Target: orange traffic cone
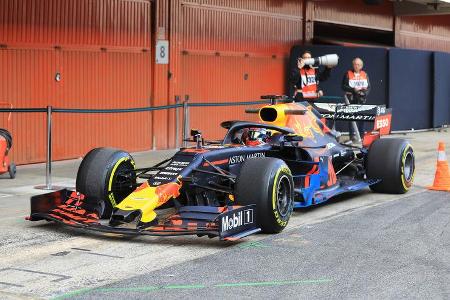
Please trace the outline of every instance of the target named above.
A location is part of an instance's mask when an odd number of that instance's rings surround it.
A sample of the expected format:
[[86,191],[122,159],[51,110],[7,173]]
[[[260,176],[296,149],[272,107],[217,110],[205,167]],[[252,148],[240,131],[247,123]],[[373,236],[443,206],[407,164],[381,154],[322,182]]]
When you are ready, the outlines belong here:
[[445,145],[443,142],[439,142],[438,150],[437,167],[434,182],[432,186],[428,187],[428,189],[433,190],[446,191],[450,191],[450,174],[448,162],[446,156],[445,149]]

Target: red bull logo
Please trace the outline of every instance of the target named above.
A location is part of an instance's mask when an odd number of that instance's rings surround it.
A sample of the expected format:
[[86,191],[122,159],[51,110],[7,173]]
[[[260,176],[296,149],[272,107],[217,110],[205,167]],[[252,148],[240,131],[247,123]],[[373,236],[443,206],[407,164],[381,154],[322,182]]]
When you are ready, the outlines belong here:
[[315,139],[314,133],[316,133],[323,136],[324,134],[317,121],[317,118],[311,110],[310,108],[307,108],[307,112],[303,115],[295,116],[289,116],[288,120],[286,125],[294,130],[298,134],[306,138]]
[[169,199],[173,197],[174,198],[178,197],[180,195],[180,191],[179,191],[182,185],[181,182],[181,176],[178,176],[177,181],[178,182],[172,182],[164,184],[159,186],[155,188],[155,193],[158,198],[158,205],[161,205],[168,201]]

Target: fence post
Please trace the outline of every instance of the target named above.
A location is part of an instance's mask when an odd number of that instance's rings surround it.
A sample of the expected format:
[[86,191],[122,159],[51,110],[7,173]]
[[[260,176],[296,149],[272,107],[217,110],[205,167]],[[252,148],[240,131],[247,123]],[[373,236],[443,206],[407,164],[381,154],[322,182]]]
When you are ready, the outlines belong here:
[[52,108],[51,106],[47,106],[47,163],[45,167],[45,186],[46,184],[48,190],[52,190]]
[[189,137],[189,108],[188,103],[189,99],[189,95],[185,95],[185,99],[183,103],[183,147],[187,147],[187,143],[186,141]]
[[51,190],[57,189],[57,187],[53,187],[52,182],[52,106],[47,106],[46,116],[47,122],[47,141],[46,162],[46,178],[45,185],[40,185],[35,187],[36,189]]
[[[180,127],[179,112],[179,108],[178,105],[175,109],[175,147],[177,150],[179,147],[179,139]],[[180,102],[180,98],[179,96],[175,96],[175,103],[177,106]]]
[[52,106],[47,106],[47,151],[46,172],[46,188],[50,190],[52,189],[52,181],[51,174],[52,170],[51,166],[52,158]]

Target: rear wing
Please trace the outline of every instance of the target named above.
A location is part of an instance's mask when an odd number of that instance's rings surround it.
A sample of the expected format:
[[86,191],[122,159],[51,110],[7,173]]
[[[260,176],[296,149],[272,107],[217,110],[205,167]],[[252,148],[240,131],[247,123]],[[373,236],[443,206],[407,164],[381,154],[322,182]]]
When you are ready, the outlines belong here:
[[373,129],[365,134],[363,138],[363,146],[368,147],[377,139],[384,135],[388,135],[391,133],[392,115],[392,109],[388,108],[384,105],[368,105],[348,104],[322,103],[314,103],[313,106],[321,114],[323,118],[335,121],[337,120],[350,121],[366,121],[375,123]]
[[321,114],[323,118],[335,121],[337,120],[348,121],[363,121],[374,122],[374,126],[373,131],[377,131],[381,135],[387,135],[391,133],[392,109],[388,108],[384,105],[363,105],[351,104],[319,103],[314,103],[313,107]]
[[387,109],[385,105],[363,105],[353,104],[327,103],[313,103],[313,107],[326,119],[334,120],[355,121],[375,121],[376,117],[382,115],[390,114],[392,109]]

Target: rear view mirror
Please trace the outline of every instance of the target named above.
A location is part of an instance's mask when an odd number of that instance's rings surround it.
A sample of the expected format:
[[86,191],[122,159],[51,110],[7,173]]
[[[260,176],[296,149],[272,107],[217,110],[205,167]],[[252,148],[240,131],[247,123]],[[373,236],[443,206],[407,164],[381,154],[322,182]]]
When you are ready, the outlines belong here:
[[285,141],[290,142],[299,142],[303,141],[303,137],[299,135],[286,135],[285,137]]

